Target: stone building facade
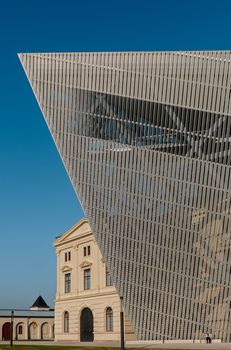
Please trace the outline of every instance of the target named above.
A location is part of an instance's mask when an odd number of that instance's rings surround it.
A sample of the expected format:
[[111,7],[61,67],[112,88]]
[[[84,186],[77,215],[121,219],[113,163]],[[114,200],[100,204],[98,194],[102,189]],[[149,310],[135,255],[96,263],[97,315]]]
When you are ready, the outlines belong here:
[[[19,316],[15,315],[13,321],[13,340],[50,340],[54,339],[54,316],[37,316],[39,315],[34,316],[22,315]],[[0,315],[0,340],[6,341],[10,340],[10,335],[11,319],[10,315]]]
[[[87,220],[83,218],[69,230],[56,240],[54,244],[56,248],[57,260],[57,289],[55,307],[55,341],[118,341],[120,338],[120,300],[115,288],[112,284],[111,278],[107,271],[106,266]],[[125,316],[125,334],[126,340],[131,340],[136,338]]]

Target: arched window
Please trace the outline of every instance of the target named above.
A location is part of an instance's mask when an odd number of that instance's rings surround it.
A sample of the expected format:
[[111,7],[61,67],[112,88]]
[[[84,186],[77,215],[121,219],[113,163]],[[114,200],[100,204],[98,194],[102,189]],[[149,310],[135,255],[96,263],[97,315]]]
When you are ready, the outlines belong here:
[[69,331],[69,314],[66,310],[64,313],[64,333],[68,333]]
[[113,311],[111,307],[108,307],[106,310],[106,331],[108,332],[112,332],[113,330]]
[[23,331],[23,329],[22,325],[19,325],[18,328],[18,334],[21,335],[22,335]]

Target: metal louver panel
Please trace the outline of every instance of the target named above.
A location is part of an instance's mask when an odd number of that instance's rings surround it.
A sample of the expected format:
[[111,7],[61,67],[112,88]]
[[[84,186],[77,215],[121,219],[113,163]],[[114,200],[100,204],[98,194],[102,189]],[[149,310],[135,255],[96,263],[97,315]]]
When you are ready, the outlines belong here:
[[231,295],[231,190],[230,186],[231,166],[231,92],[230,51],[193,52],[145,52],[20,54],[20,59],[33,89],[43,114],[99,245],[119,294],[123,296],[125,307],[139,339],[186,339],[198,338],[208,331],[225,341],[231,341],[230,315]]

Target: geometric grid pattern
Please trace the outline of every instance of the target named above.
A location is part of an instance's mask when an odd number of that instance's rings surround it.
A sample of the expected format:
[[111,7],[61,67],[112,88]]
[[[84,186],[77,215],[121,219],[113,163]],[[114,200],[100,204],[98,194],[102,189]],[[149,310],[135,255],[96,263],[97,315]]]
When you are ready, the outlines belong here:
[[43,114],[98,243],[118,292],[124,299],[124,306],[138,338],[143,340],[162,339],[187,339],[200,338],[206,331],[225,341],[231,341],[231,177],[231,51],[197,51],[193,52],[124,52],[102,53],[50,53],[20,54],[19,56]]

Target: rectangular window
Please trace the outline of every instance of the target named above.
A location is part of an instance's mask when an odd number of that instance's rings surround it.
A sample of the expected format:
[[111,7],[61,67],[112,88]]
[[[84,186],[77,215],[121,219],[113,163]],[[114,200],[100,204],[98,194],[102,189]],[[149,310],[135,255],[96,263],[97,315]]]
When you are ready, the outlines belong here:
[[91,249],[90,248],[92,247],[88,246],[86,246],[83,248],[84,256],[89,256],[91,253]]
[[90,274],[91,270],[89,269],[85,269],[84,272],[84,289],[86,290],[90,289]]
[[66,273],[65,276],[65,293],[69,293],[71,290],[71,273]]
[[112,286],[113,285],[111,276],[110,275],[106,267],[106,286]]
[[69,251],[70,252],[65,252],[65,262],[66,262],[71,260],[71,252]]

